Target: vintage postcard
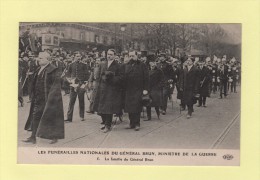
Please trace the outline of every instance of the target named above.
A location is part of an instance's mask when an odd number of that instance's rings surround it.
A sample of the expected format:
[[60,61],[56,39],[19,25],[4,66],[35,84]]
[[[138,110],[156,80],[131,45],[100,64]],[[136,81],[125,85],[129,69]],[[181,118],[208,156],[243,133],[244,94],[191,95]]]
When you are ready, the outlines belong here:
[[199,166],[203,165],[240,166],[240,137],[241,69],[243,62],[241,58],[241,24],[163,23],[115,23],[31,22],[20,22],[19,27],[19,70],[18,153],[18,163],[55,164],[85,164],[158,165],[176,165]]
[[0,79],[1,83],[0,100],[0,180],[51,179],[61,180],[82,179],[126,179],[231,180],[259,180],[259,140],[260,136],[259,125],[259,58],[260,36],[259,11],[260,5],[258,0],[194,1],[145,1],[90,1],[64,1],[0,0]]

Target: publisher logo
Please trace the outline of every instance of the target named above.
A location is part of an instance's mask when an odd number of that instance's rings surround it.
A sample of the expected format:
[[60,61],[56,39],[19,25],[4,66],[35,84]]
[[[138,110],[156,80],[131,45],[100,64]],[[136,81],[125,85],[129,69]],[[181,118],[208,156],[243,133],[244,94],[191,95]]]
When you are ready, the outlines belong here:
[[225,155],[223,155],[223,159],[228,160],[232,160],[234,158],[233,155],[227,154]]

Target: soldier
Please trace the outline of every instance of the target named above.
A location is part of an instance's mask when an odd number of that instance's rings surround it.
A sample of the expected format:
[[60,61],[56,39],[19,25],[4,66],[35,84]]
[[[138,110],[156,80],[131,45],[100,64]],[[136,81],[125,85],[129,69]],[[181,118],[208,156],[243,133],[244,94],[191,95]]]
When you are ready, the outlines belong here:
[[50,64],[51,59],[50,55],[46,52],[39,53],[38,61],[40,66],[35,72],[32,76],[33,77],[32,90],[32,101],[29,116],[25,126],[25,130],[32,130],[31,136],[23,142],[31,143],[36,144],[36,136],[42,138],[51,140],[50,144],[56,143],[58,139],[64,139],[64,116],[62,99],[61,94],[60,77],[57,73],[57,68]]
[[93,106],[93,110],[97,112],[101,117],[103,122],[105,122],[105,126],[100,129],[104,129],[104,133],[111,131],[111,126],[112,122],[113,114],[117,114],[121,112],[121,85],[123,78],[123,70],[115,59],[115,50],[111,49],[109,49],[107,53],[107,61],[102,62],[99,67],[98,74],[99,72],[99,85],[97,88],[97,93],[95,96],[94,104]]
[[67,120],[66,118],[65,122],[72,122],[74,107],[77,96],[78,96],[79,104],[79,113],[81,121],[85,121],[84,116],[85,103],[84,101],[85,87],[83,87],[88,78],[88,66],[87,66],[83,63],[80,62],[81,56],[79,52],[76,52],[75,55],[74,62],[70,64],[67,73],[67,77],[71,78],[70,91],[70,100],[67,115]]
[[127,112],[129,116],[130,124],[128,128],[126,129],[134,129],[139,132],[140,126],[140,119],[142,108],[142,96],[148,94],[149,76],[147,67],[143,63],[138,60],[136,51],[132,51],[130,52],[129,53],[129,62],[124,65],[125,69],[125,83],[125,104],[124,108],[125,112]]
[[204,62],[200,61],[198,62],[199,68],[199,79],[200,83],[199,90],[199,94],[200,94],[198,107],[202,107],[200,106],[206,107],[206,99],[209,95],[209,89],[208,85],[209,86],[210,77],[209,73],[210,74],[209,70],[205,65],[204,67]]

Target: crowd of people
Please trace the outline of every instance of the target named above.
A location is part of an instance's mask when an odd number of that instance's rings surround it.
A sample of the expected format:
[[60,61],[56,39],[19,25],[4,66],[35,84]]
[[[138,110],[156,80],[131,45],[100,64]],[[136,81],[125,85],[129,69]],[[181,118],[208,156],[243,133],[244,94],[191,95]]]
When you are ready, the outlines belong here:
[[[70,52],[60,49],[56,50],[46,50],[36,55],[31,52],[20,52],[19,63],[19,94],[18,99],[22,107],[24,104],[23,96],[28,95],[31,106],[28,119],[25,126],[25,130],[33,131],[31,136],[23,142],[36,143],[36,136],[43,138],[50,139],[52,143],[56,143],[58,139],[64,139],[64,122],[69,123],[73,123],[73,115],[74,107],[77,97],[79,102],[79,114],[81,121],[85,121],[85,109],[88,114],[92,114],[97,113],[101,118],[102,130],[105,134],[113,129],[111,128],[113,117],[116,116],[121,120],[124,113],[128,113],[129,121],[128,129],[140,130],[140,121],[141,113],[145,107],[147,114],[145,121],[151,121],[151,108],[154,106],[158,119],[167,114],[167,108],[168,102],[172,97],[174,90],[177,90],[177,99],[180,99],[180,110],[183,111],[187,108],[187,119],[191,118],[194,111],[193,107],[196,103],[198,107],[207,107],[207,99],[213,93],[219,93],[219,98],[227,97],[228,93],[237,93],[236,87],[240,82],[241,72],[240,63],[233,58],[228,60],[226,56],[219,58],[196,58],[189,56],[180,59],[176,57],[172,57],[167,54],[162,52],[155,56],[148,57],[140,54],[136,51],[123,52],[119,54],[113,49],[101,52],[96,51],[88,52],[79,52],[81,51]],[[67,112],[67,117],[65,120],[62,98],[62,91],[65,95],[69,95],[69,106]],[[89,107],[85,107],[85,94],[90,102]]]

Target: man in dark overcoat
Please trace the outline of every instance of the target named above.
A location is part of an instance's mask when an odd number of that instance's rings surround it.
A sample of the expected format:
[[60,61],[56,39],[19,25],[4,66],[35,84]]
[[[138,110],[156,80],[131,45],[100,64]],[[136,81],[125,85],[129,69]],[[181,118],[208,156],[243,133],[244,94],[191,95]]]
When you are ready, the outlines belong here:
[[39,53],[38,61],[40,66],[33,75],[32,92],[32,101],[29,116],[25,126],[25,130],[31,130],[32,132],[31,136],[23,142],[36,143],[36,136],[41,138],[48,139],[52,140],[51,143],[56,143],[58,139],[64,139],[64,115],[62,99],[61,94],[60,77],[57,73],[57,68],[50,64],[51,59],[50,55],[46,52]]
[[75,81],[74,82],[70,88],[70,100],[67,115],[67,120],[66,118],[65,122],[72,122],[74,107],[77,96],[78,96],[79,104],[79,113],[81,121],[84,121],[85,106],[84,97],[85,91],[85,87],[83,88],[85,81],[87,81],[89,77],[89,70],[87,65],[81,62],[80,63],[81,56],[82,55],[78,52],[75,53],[74,61],[69,66],[66,76],[73,79]]
[[122,94],[121,88],[122,90],[121,84],[123,80],[124,76],[123,75],[123,70],[120,65],[115,59],[115,50],[111,49],[109,49],[107,53],[107,61],[105,61],[100,64],[98,72],[100,73],[99,78],[100,76],[99,83],[99,84],[97,88],[97,93],[95,96],[94,104],[93,106],[95,111],[101,116],[102,120],[105,124],[104,131],[102,132],[106,133],[110,131],[111,130],[111,126],[113,115],[113,114],[117,114],[121,112],[121,92]]
[[190,57],[186,61],[187,66],[184,68],[183,73],[181,76],[180,91],[183,91],[183,98],[184,104],[186,104],[188,108],[188,112],[187,117],[188,119],[191,118],[192,114],[193,111],[194,113],[193,105],[196,103],[195,96],[197,96],[198,92],[199,84],[199,77],[198,70],[193,64],[193,62]]
[[143,121],[147,121],[151,120],[151,107],[155,107],[158,119],[159,119],[160,113],[159,108],[162,104],[162,87],[164,78],[163,73],[158,67],[157,67],[155,62],[150,62],[149,79],[150,80],[149,87],[148,91],[152,100],[152,103],[148,106],[146,107],[147,113],[147,119]]
[[219,99],[222,99],[224,93],[224,97],[228,96],[227,95],[227,91],[228,77],[229,76],[228,67],[226,64],[226,60],[224,59],[222,59],[222,63],[219,66],[217,74],[218,75],[219,83],[220,95]]
[[174,74],[172,66],[168,63],[166,61],[166,55],[163,53],[162,52],[159,56],[160,63],[158,65],[159,67],[162,71],[164,76],[163,91],[163,99],[161,108],[163,116],[164,115],[166,114],[168,99],[169,98],[171,93],[171,89],[170,84],[174,83],[173,82],[173,74]]
[[199,67],[198,65],[199,71],[199,79],[200,83],[199,88],[199,94],[200,94],[199,98],[199,102],[198,107],[202,107],[200,106],[206,107],[206,99],[209,95],[209,87],[210,77],[210,73],[209,69],[205,66],[204,67],[204,63],[203,61],[199,61],[198,63]]
[[129,53],[129,62],[124,65],[125,69],[125,104],[124,111],[128,113],[130,122],[129,129],[134,129],[139,132],[140,126],[140,117],[142,109],[142,96],[148,94],[149,82],[149,77],[148,70],[145,64],[144,64],[138,60],[136,51],[132,51],[130,52]]

